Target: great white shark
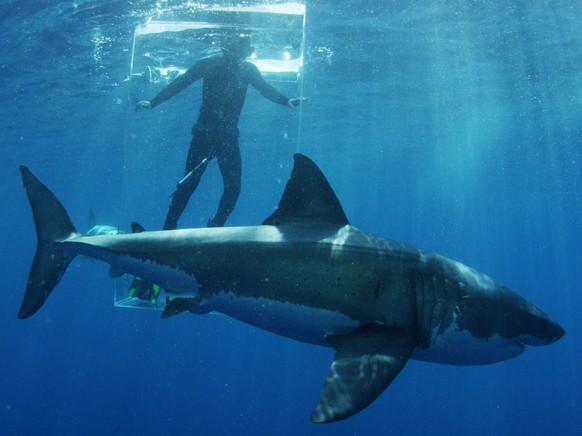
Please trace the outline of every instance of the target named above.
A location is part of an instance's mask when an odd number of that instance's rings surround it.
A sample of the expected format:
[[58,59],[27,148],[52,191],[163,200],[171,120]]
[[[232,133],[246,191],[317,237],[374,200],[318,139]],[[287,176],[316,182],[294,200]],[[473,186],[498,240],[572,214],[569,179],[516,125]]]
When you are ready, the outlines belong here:
[[518,356],[527,345],[547,345],[564,336],[563,328],[539,309],[500,283],[456,261],[400,242],[371,235],[350,225],[339,201],[320,169],[307,157],[296,154],[291,176],[276,211],[259,226],[191,229],[90,236],[79,234],[58,198],[23,165],[20,169],[33,214],[38,238],[37,250],[30,272],[19,318],[31,317],[42,306],[75,256],[82,255],[101,260],[111,265],[111,275],[132,274],[165,288],[166,304],[162,317],[167,317],[186,311],[196,314],[218,312],[285,337],[335,349],[335,357],[325,381],[319,402],[311,417],[314,423],[332,422],[350,417],[371,404],[388,386],[410,359],[457,365],[490,364]]

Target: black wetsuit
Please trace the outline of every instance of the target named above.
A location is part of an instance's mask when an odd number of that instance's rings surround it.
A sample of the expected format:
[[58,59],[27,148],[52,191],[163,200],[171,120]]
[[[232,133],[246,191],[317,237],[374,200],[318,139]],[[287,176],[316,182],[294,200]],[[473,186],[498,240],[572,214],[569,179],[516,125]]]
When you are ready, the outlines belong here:
[[287,105],[289,99],[267,83],[256,66],[249,62],[242,62],[220,55],[201,60],[171,83],[150,102],[152,108],[171,98],[199,79],[203,79],[203,94],[199,117],[192,130],[192,140],[186,163],[185,176],[193,171],[192,175],[179,185],[173,197],[164,226],[165,230],[177,228],[177,221],[187,205],[189,199],[196,188],[210,160],[217,158],[224,185],[224,190],[216,216],[209,222],[209,226],[222,226],[233,211],[240,192],[242,167],[239,146],[239,135],[238,124],[241,111],[245,101],[246,93],[249,84],[259,91],[265,98],[282,105]]

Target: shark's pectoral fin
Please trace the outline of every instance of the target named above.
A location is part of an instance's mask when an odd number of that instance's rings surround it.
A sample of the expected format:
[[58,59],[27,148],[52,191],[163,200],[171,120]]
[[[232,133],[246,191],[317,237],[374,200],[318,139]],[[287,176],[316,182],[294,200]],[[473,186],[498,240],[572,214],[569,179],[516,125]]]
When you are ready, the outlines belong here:
[[399,373],[408,360],[415,346],[414,336],[409,332],[400,329],[379,327],[371,327],[351,334],[328,336],[327,340],[336,350],[335,360],[332,364],[318,404],[311,417],[313,423],[326,423],[345,419],[359,412],[375,400],[388,386]]

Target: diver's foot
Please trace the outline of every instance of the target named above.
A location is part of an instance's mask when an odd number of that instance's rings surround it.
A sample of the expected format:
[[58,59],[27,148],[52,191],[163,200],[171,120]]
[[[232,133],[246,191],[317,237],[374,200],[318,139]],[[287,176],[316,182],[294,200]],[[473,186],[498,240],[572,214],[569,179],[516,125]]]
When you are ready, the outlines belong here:
[[222,227],[224,226],[224,222],[219,220],[215,218],[208,220],[207,227]]
[[150,301],[153,306],[156,306],[157,301],[161,288],[159,285],[153,284],[146,281],[139,277],[135,277],[129,289],[128,293],[130,297],[135,297],[143,300]]

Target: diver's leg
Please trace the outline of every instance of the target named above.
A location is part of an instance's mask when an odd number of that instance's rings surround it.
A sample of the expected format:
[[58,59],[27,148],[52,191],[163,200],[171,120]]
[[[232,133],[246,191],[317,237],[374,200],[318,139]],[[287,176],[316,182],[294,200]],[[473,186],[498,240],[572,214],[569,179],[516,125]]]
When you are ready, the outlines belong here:
[[[192,130],[192,139],[186,163],[185,176],[173,195],[168,214],[164,226],[164,230],[171,230],[177,228],[177,221],[184,210],[190,197],[198,185],[201,177],[205,170],[209,159],[209,144],[208,135],[205,126],[195,125]],[[156,306],[161,287],[155,284],[150,283],[136,276],[133,280],[128,292],[130,297],[135,297],[144,300],[149,300],[153,306]],[[192,176],[186,177],[193,170]]]
[[226,134],[219,152],[217,154],[218,162],[223,181],[224,189],[216,216],[208,222],[208,227],[218,227],[223,226],[227,219],[234,209],[240,193],[241,187],[241,183],[242,165],[238,138],[239,138],[238,129],[229,129]]
[[[176,229],[178,220],[185,209],[191,196],[197,187],[210,159],[210,141],[206,129],[202,126],[195,125],[192,131],[192,139],[186,163],[185,172],[185,176],[182,183],[178,184],[177,188],[173,195],[163,229],[168,230]],[[190,171],[193,174],[189,175]]]

